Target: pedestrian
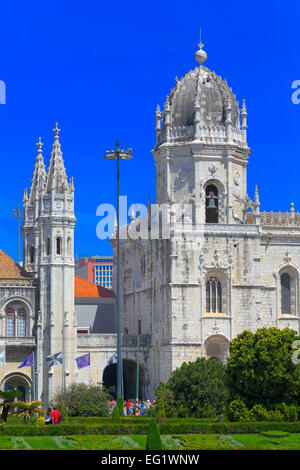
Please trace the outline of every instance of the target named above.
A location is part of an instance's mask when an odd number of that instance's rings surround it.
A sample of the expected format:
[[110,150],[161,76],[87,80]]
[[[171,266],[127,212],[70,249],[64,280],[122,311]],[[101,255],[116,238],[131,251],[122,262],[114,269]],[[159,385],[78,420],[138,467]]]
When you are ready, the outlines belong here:
[[127,411],[127,416],[131,415],[130,414],[130,410],[131,402],[128,398],[126,405]]
[[59,410],[55,407],[53,405],[53,410],[51,414],[52,422],[54,424],[60,424],[61,422],[61,416],[60,416],[61,414]]
[[48,407],[45,418],[45,424],[52,424],[52,419],[51,415],[52,411],[51,407]]

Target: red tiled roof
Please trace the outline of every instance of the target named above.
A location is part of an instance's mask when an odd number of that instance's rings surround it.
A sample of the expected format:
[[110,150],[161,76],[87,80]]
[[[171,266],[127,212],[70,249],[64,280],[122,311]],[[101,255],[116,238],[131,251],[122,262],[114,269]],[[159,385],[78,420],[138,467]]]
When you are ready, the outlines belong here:
[[87,297],[110,298],[114,297],[114,293],[110,290],[106,288],[99,286],[96,284],[80,277],[76,275],[75,276],[75,297]]
[[0,278],[5,279],[21,279],[32,278],[33,276],[29,273],[28,273],[11,258],[2,250],[0,248]]

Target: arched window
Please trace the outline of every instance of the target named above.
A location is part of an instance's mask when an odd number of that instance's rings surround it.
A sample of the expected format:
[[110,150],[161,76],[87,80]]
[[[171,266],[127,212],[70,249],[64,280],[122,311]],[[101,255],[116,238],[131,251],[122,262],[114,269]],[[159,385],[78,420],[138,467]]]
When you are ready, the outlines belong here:
[[6,335],[7,337],[11,337],[15,336],[15,313],[14,309],[10,308],[9,307],[6,311]]
[[289,274],[288,273],[284,273],[280,275],[281,289],[281,313],[284,314],[290,314],[291,312],[291,279]]
[[6,337],[26,337],[26,310],[18,303],[12,303],[6,310]]
[[29,253],[30,263],[34,263],[34,247],[32,244],[29,248]]
[[57,255],[61,255],[62,253],[62,241],[61,237],[57,237],[56,242],[56,253]]
[[206,284],[206,312],[209,313],[222,313],[222,289],[221,282],[215,277],[211,277],[207,279]]
[[206,223],[218,223],[218,189],[213,185],[208,185],[206,189]]
[[17,326],[16,324],[17,329],[16,336],[21,337],[25,337],[26,335],[26,314],[24,309],[22,308],[17,311]]

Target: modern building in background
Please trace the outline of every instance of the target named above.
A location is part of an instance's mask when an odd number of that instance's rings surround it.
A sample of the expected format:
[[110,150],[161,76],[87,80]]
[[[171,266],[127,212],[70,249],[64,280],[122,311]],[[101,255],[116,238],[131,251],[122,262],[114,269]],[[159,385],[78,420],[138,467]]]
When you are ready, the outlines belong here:
[[112,289],[113,263],[113,257],[107,256],[94,256],[90,257],[85,257],[80,259],[76,262],[75,271],[76,275],[91,282],[108,289]]

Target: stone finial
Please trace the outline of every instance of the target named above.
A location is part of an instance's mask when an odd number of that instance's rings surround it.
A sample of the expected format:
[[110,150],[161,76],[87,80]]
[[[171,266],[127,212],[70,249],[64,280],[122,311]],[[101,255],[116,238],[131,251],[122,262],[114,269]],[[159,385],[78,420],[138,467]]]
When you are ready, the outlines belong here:
[[255,187],[255,199],[254,197],[255,204],[259,206],[260,204],[258,190],[257,184]]
[[135,220],[135,215],[134,206],[132,203],[131,209],[130,220],[131,222]]
[[61,131],[58,127],[58,123],[56,123],[56,126],[54,130],[53,128],[53,131],[55,135],[55,137],[58,137],[60,131]]
[[39,141],[35,144],[38,146],[38,153],[42,153],[42,148],[44,144],[42,143],[41,138],[42,137],[39,137]]
[[198,44],[199,48],[199,49],[195,54],[195,58],[197,62],[198,62],[200,66],[207,60],[207,55],[205,51],[203,49],[204,45],[201,41],[201,33],[200,36],[200,43]]

